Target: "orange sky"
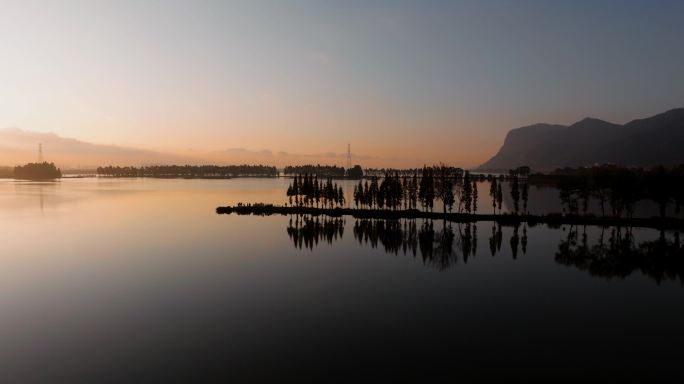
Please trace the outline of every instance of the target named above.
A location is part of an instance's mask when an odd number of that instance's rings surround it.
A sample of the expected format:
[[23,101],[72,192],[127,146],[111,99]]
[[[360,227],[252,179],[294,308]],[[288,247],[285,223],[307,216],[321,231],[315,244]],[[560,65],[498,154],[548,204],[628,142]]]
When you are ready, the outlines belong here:
[[[683,106],[684,98],[684,50],[672,50],[684,33],[681,2],[618,8],[588,3],[545,6],[532,2],[495,3],[437,1],[429,3],[392,1],[360,2],[247,1],[192,3],[89,2],[76,0],[64,4],[24,1],[5,4],[0,15],[0,46],[4,54],[0,66],[0,128],[14,127],[28,131],[48,132],[93,143],[125,146],[181,154],[202,154],[226,163],[240,161],[236,147],[255,160],[282,162],[316,160],[344,165],[344,158],[312,155],[345,153],[347,142],[363,166],[418,166],[441,161],[468,168],[486,161],[501,145],[509,129],[540,122],[570,124],[589,115],[618,123]],[[266,157],[269,152],[299,155]]]

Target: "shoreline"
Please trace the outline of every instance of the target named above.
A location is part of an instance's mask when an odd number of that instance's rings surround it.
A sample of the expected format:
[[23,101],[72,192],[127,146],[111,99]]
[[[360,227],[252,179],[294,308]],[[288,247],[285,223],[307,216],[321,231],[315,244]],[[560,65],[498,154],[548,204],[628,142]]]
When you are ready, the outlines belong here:
[[539,215],[491,214],[477,214],[455,213],[429,212],[413,209],[407,210],[388,210],[372,209],[297,207],[266,204],[254,204],[252,205],[224,206],[216,208],[216,214],[254,215],[258,216],[303,214],[310,215],[323,215],[332,217],[351,216],[355,218],[366,219],[420,219],[443,220],[453,222],[470,223],[482,221],[496,222],[503,225],[513,226],[525,223],[531,226],[539,224],[545,224],[551,227],[558,227],[562,225],[587,225],[607,227],[628,227],[661,229],[684,229],[684,219],[655,217],[649,218],[627,218],[587,216],[575,216],[556,214]]

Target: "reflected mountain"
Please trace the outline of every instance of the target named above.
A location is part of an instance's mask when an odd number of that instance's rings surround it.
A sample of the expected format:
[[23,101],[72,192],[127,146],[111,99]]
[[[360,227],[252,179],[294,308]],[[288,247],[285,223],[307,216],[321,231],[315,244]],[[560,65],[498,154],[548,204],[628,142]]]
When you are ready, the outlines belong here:
[[684,284],[684,249],[681,244],[679,231],[668,237],[665,232],[661,232],[657,240],[637,243],[631,229],[627,228],[610,228],[608,236],[603,229],[596,243],[589,245],[585,227],[580,234],[578,227],[571,227],[566,238],[560,242],[555,258],[556,262],[563,265],[570,266],[589,273],[593,276],[608,279],[624,279],[637,271],[654,280],[659,284],[664,281],[673,280]]
[[[684,251],[679,232],[669,233],[661,232],[658,239],[638,242],[630,228],[603,228],[594,242],[590,243],[586,228],[572,226],[558,245],[554,260],[559,264],[573,267],[604,279],[624,279],[637,271],[658,283],[669,280],[684,282]],[[442,271],[449,270],[461,262],[465,264],[478,254],[478,229],[475,223],[457,224],[426,220],[355,219],[352,229],[353,237],[360,244],[381,249],[390,254],[411,256],[422,260],[423,265]],[[320,216],[297,215],[290,218],[287,233],[296,248],[312,250],[321,243],[332,244],[343,238],[346,224],[345,219]],[[504,247],[504,233],[500,224],[493,224],[488,238],[489,252],[492,256],[508,251],[514,260],[527,253],[528,243],[528,228],[525,224],[513,226],[509,229],[508,247]]]

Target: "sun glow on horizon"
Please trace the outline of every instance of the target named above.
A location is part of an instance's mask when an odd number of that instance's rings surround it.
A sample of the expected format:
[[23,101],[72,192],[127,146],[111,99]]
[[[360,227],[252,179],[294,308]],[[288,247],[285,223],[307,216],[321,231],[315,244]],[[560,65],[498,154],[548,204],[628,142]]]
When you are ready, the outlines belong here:
[[343,166],[346,159],[324,154],[343,154],[349,141],[365,166],[406,167],[441,161],[468,168],[482,163],[497,151],[509,129],[540,122],[569,124],[589,115],[617,122],[658,113],[684,100],[684,80],[678,75],[684,63],[684,53],[672,49],[684,31],[679,18],[684,12],[680,3],[616,9],[607,5],[563,4],[547,8],[531,2],[487,4],[438,1],[428,4],[397,2],[358,3],[256,2],[247,1],[194,3],[182,2],[149,3],[76,1],[59,4],[24,1],[6,4],[0,17],[0,46],[7,54],[0,67],[0,128],[17,127],[28,131],[49,132],[87,142],[159,151],[181,158],[194,155],[225,162],[325,161]]

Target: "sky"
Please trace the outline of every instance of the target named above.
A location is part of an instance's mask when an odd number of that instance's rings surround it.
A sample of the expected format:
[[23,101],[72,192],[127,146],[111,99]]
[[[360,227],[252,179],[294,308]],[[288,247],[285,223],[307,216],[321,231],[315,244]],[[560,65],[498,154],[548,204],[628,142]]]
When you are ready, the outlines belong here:
[[399,1],[256,1],[2,1],[0,16],[0,127],[55,134],[99,144],[110,144],[179,153],[225,153],[228,163],[236,152],[252,153],[252,162],[273,162],[273,154],[293,154],[304,163],[317,154],[330,154],[328,161],[342,166],[348,142],[354,155],[364,166],[414,166],[438,162],[467,167],[483,163],[499,149],[509,129],[540,122],[569,124],[588,116],[621,123],[684,106],[684,1]]

